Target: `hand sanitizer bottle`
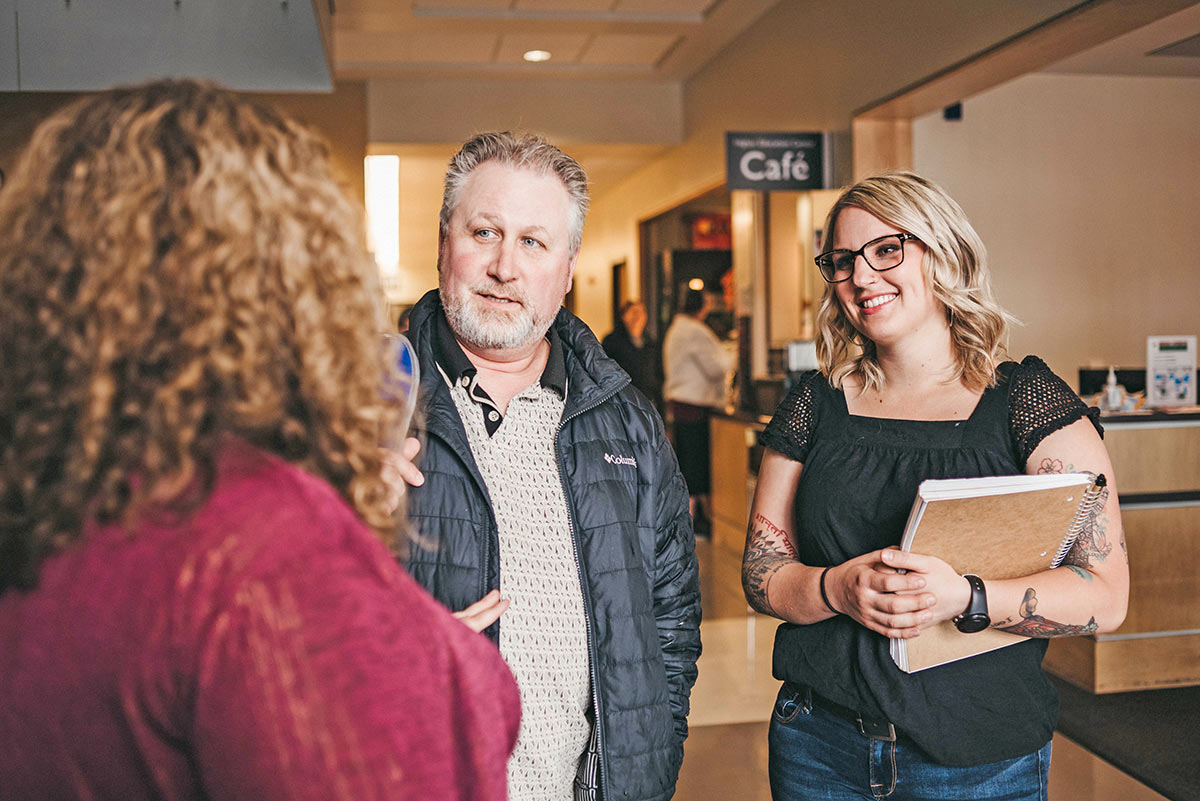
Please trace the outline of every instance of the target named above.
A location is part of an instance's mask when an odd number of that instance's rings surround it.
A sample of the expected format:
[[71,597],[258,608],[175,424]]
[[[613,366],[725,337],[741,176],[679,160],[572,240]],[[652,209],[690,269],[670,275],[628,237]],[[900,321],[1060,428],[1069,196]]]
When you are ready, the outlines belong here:
[[1117,383],[1114,367],[1110,367],[1108,373],[1104,390],[1104,406],[1107,411],[1118,411],[1122,409],[1124,401],[1124,388]]

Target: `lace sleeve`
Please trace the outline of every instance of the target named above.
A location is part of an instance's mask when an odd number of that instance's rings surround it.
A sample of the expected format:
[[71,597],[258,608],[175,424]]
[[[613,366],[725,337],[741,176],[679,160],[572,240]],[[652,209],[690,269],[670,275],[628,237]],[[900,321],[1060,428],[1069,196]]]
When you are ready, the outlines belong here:
[[1009,422],[1012,441],[1023,465],[1041,442],[1051,434],[1086,416],[1091,422],[1102,437],[1103,430],[1098,420],[1100,413],[1099,409],[1087,406],[1074,391],[1037,356],[1027,356],[1013,373],[1009,399]]
[[819,372],[814,370],[804,375],[790,391],[777,408],[771,420],[759,437],[760,443],[798,462],[804,462],[811,443],[811,437],[816,421],[814,389],[816,382],[826,380]]

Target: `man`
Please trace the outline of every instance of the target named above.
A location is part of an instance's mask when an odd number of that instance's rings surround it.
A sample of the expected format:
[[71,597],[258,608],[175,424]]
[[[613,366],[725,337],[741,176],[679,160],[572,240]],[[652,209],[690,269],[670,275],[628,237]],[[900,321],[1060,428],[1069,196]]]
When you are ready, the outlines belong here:
[[578,163],[538,137],[489,132],[471,139],[454,158],[447,173],[439,234],[439,288],[422,298],[411,313],[409,333],[419,356],[426,450],[421,465],[425,482],[411,490],[409,515],[418,531],[406,561],[414,577],[469,625],[497,641],[522,690],[522,728],[508,771],[512,799],[670,799],[682,757],[689,697],[700,647],[698,578],[685,487],[656,412],[577,319],[560,307],[575,270],[587,204],[586,176]]
[[644,394],[654,404],[656,409],[660,407],[663,380],[659,347],[657,342],[645,333],[647,314],[645,306],[638,300],[629,300],[622,304],[619,317],[612,331],[601,341],[602,349],[630,375],[633,386]]
[[697,533],[710,534],[711,522],[710,495],[711,487],[709,419],[712,409],[725,407],[728,376],[735,364],[735,355],[726,349],[704,320],[719,305],[719,295],[706,288],[702,290],[688,289],[681,300],[679,313],[675,316],[664,338],[665,396],[669,417],[672,421],[675,448],[688,488],[692,513]]

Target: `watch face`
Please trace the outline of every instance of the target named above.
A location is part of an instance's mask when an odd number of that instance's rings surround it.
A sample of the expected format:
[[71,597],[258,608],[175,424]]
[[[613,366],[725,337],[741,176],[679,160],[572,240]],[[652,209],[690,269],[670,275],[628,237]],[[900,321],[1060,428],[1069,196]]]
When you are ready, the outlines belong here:
[[955,625],[958,630],[963,633],[975,633],[986,629],[990,624],[990,619],[987,614],[967,614],[955,620]]

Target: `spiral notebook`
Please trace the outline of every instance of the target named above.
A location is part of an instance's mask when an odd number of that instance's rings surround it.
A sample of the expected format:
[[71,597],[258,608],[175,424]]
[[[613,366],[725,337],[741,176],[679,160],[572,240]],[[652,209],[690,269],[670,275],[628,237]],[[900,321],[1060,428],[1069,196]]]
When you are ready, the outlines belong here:
[[[985,581],[1021,577],[1059,566],[1102,497],[1104,478],[1081,473],[1069,473],[923,481],[920,485],[900,545],[902,550],[936,556],[948,562],[958,573],[975,573]],[[950,620],[923,630],[917,638],[891,640],[891,656],[901,670],[911,673],[1021,642],[1028,638],[990,628],[970,635],[959,632]]]

